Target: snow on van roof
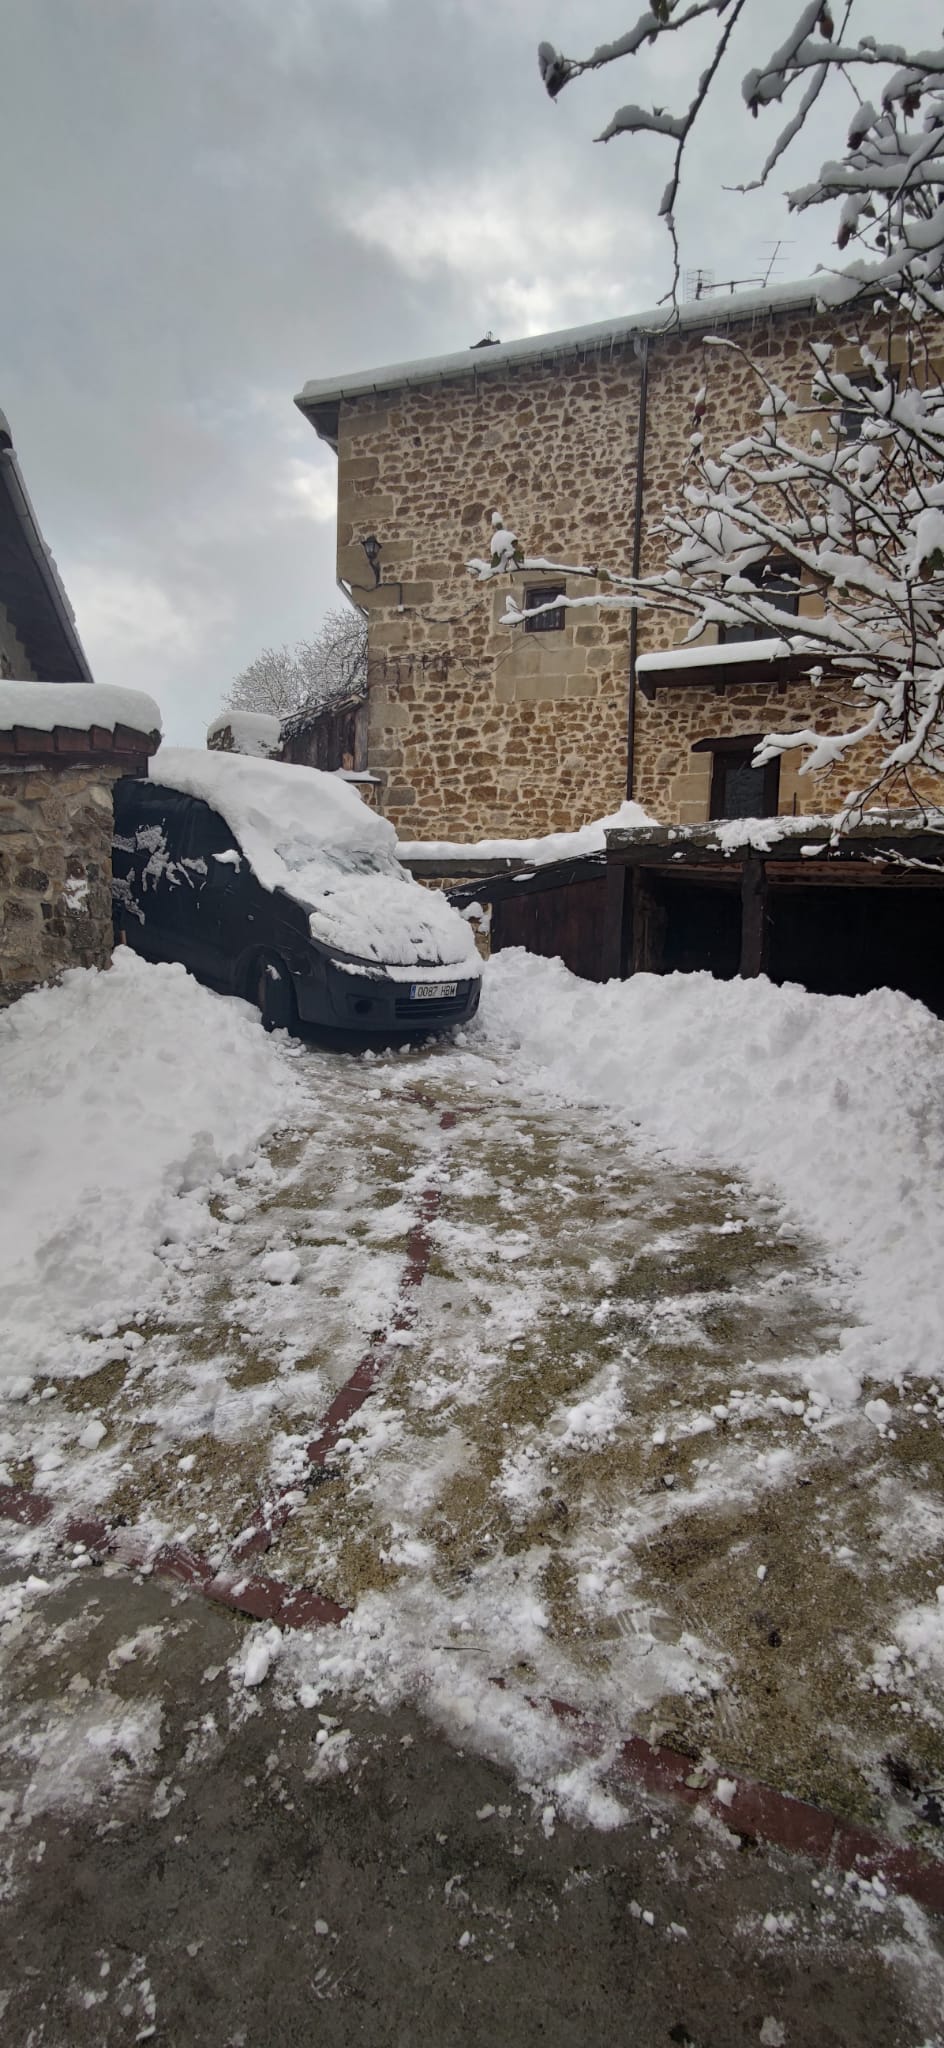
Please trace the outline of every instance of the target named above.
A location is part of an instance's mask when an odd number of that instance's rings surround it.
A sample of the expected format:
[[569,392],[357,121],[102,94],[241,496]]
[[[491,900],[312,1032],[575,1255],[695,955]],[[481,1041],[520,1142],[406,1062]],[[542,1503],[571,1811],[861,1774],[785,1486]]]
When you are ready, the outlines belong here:
[[204,800],[225,820],[258,881],[268,890],[281,890],[308,909],[312,937],[395,978],[409,979],[419,966],[449,965],[468,979],[481,971],[470,927],[438,893],[420,888],[397,862],[394,826],[368,809],[352,787],[338,776],[308,767],[227,753],[165,748],[148,778],[156,785]]
[[323,889],[329,867],[336,873],[338,856],[356,866],[356,856],[371,853],[392,864],[397,856],[394,826],[368,809],[354,789],[335,775],[307,767],[229,753],[165,747],[149,767],[152,782],[204,800],[224,818],[264,888],[281,888],[303,902]]

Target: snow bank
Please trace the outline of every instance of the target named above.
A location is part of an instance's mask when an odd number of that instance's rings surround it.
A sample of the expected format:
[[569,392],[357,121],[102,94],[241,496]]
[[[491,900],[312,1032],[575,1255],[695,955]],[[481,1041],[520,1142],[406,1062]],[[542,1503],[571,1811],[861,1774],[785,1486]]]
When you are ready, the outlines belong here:
[[884,989],[858,998],[826,997],[760,980],[720,982],[705,974],[637,977],[601,987],[578,980],[561,965],[516,951],[502,952],[488,967],[482,1015],[489,1040],[525,1054],[537,1083],[559,1099],[608,1105],[677,1161],[714,1165],[772,1187],[837,1260],[850,1321],[838,1348],[812,1366],[821,1393],[843,1404],[854,1400],[863,1381],[939,1370],[944,1339],[944,1024],[904,994]]
[[8,730],[17,725],[37,731],[50,732],[57,726],[82,731],[98,726],[110,731],[118,724],[145,734],[162,729],[161,713],[155,701],[147,694],[136,690],[93,684],[60,684],[25,681],[0,682],[0,730]]
[[271,758],[277,751],[281,738],[281,721],[276,715],[242,710],[223,711],[209,726],[206,733],[208,747],[218,737],[226,733],[231,734],[234,750],[245,757]]
[[351,786],[334,775],[303,766],[247,758],[233,754],[167,748],[151,766],[152,781],[204,799],[224,817],[263,887],[282,890],[309,910],[312,937],[361,960],[407,967],[450,965],[467,978],[478,976],[480,965],[470,927],[443,897],[414,883],[397,862],[394,826],[367,808]]
[[59,1373],[77,1369],[82,1351],[69,1334],[113,1323],[158,1300],[168,1279],[159,1248],[204,1239],[215,1229],[207,1207],[214,1177],[241,1169],[270,1130],[290,1112],[296,1085],[292,1071],[248,1007],[209,993],[177,966],[150,966],[122,947],[110,971],[73,970],[54,988],[36,991],[0,1015],[0,1088],[4,1104],[4,1143],[0,1160],[0,1383],[37,1368]]
[[647,814],[639,804],[625,800],[616,812],[589,823],[571,832],[552,833],[539,838],[488,839],[475,842],[422,841],[398,842],[397,851],[400,860],[437,859],[445,860],[507,858],[536,866],[605,851],[605,831],[616,829],[628,830],[655,826],[659,822]]

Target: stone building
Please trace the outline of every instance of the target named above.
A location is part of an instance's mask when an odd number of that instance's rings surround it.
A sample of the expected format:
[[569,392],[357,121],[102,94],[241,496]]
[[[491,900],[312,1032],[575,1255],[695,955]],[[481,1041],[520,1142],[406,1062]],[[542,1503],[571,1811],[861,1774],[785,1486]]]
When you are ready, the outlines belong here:
[[160,715],[154,701],[142,693],[86,684],[75,686],[29,682],[0,682],[0,1008],[72,966],[105,967],[113,947],[112,894],[113,785],[121,775],[146,775],[148,760],[160,743]]
[[152,700],[141,693],[95,686],[67,596],[45,541],[17,461],[8,422],[0,413],[0,1007],[71,966],[106,966],[113,944],[111,887],[114,783],[120,775],[147,773],[147,760],[159,743],[160,714]]
[[91,682],[92,674],[76,628],[74,616],[53,559],[44,540],[16,458],[10,427],[4,415],[0,412],[0,679],[40,679],[56,683]]
[[[812,716],[812,692],[802,657],[758,659],[746,645],[711,646],[704,635],[699,658],[672,659],[679,623],[665,614],[644,613],[635,628],[624,613],[560,608],[513,632],[499,626],[508,584],[475,585],[464,565],[489,549],[489,517],[497,508],[523,537],[529,557],[594,563],[611,554],[614,566],[649,573],[665,560],[653,524],[682,484],[697,393],[706,388],[703,431],[719,447],[756,412],[755,386],[738,355],[706,346],[706,334],[723,332],[747,346],[789,392],[809,393],[809,339],[843,342],[841,330],[817,314],[813,284],[687,304],[670,330],[657,312],[308,384],[295,402],[338,456],[338,574],[369,619],[367,767],[384,779],[383,807],[404,838],[465,840],[567,829],[612,811],[628,792],[663,821],[698,823],[716,815],[814,812],[837,803],[846,785],[797,778],[800,756],[792,752],[767,773],[751,767],[752,742],[767,730],[800,729]],[[527,574],[525,607],[600,588],[586,580]],[[851,708],[838,690],[831,706],[816,696],[816,723],[843,730]],[[783,609],[799,613],[821,602],[816,592],[787,588]]]

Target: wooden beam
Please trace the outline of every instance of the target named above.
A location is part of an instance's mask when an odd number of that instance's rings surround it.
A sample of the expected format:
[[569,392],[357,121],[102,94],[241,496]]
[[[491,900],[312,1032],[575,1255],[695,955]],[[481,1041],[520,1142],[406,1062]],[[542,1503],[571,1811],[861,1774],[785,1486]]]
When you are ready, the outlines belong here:
[[632,896],[625,863],[608,863],[605,874],[606,888],[601,974],[603,980],[622,979],[626,976],[629,935],[629,912],[631,908]]
[[767,906],[767,885],[764,862],[753,855],[744,861],[741,885],[741,948],[739,974],[743,978],[752,978],[766,972],[768,927]]
[[647,872],[637,867],[632,870],[632,971],[658,973],[663,971],[666,912],[658,886]]

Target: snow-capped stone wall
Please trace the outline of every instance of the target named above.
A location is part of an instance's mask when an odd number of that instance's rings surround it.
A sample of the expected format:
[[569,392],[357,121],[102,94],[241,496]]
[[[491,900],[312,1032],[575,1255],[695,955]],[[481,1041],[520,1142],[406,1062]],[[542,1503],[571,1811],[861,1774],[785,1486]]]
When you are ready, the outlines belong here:
[[[568,611],[562,631],[505,630],[498,623],[511,581],[473,585],[465,561],[488,550],[491,514],[497,509],[515,527],[528,556],[630,565],[640,382],[639,359],[629,339],[623,345],[496,367],[486,376],[458,376],[344,399],[340,402],[338,567],[370,614],[369,767],[387,780],[382,806],[404,839],[474,839],[568,829],[614,809],[625,794],[629,626],[626,612]],[[660,688],[652,702],[637,695],[634,798],[665,821],[698,822],[708,815],[710,756],[691,752],[695,740],[804,725],[813,711],[813,688],[802,682],[719,687],[712,676],[686,689]],[[682,485],[698,391],[708,391],[700,428],[719,447],[756,413],[756,384],[736,353],[705,347],[703,333],[689,329],[650,339],[642,573],[662,565],[661,542],[649,530]],[[812,312],[757,312],[737,318],[737,302],[717,299],[706,313],[706,331],[726,332],[764,359],[773,378],[805,399],[810,391],[809,338],[842,341],[841,330]],[[797,780],[798,756],[786,756],[781,766],[780,809],[814,812],[836,807],[850,776]],[[654,613],[640,618],[639,652],[669,647],[683,635],[679,622]],[[377,588],[362,542],[379,542]],[[814,699],[817,727],[830,727],[821,690]],[[585,595],[594,585],[571,578],[566,594]],[[848,724],[848,704],[836,702],[835,730]],[[525,585],[557,581],[534,573]]]
[[[147,773],[147,760],[159,743],[159,714],[151,699],[138,693],[108,690],[89,685],[18,684],[0,684],[0,1008],[72,966],[105,967],[112,952],[111,856],[113,829],[113,785],[121,775]],[[80,724],[83,705],[88,705],[88,724]],[[62,723],[53,723],[60,705]]]

